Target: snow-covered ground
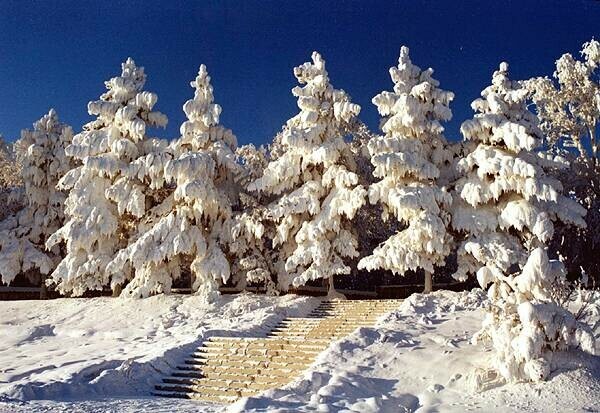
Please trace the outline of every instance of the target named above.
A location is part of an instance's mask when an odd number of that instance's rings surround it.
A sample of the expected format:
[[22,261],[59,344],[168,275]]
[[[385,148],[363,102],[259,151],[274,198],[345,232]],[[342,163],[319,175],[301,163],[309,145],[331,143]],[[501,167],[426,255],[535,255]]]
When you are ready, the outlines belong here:
[[[263,334],[285,317],[306,315],[320,301],[316,299],[291,295],[275,297],[240,294],[220,297],[214,304],[207,304],[198,296],[161,295],[141,300],[105,298],[83,299],[63,299],[44,301],[20,301],[0,303],[0,410],[16,411],[20,405],[24,411],[64,408],[71,412],[72,403],[55,403],[39,402],[22,404],[14,402],[41,399],[59,400],[138,397],[148,396],[154,385],[200,345],[205,338],[214,335],[230,335],[253,336]],[[98,403],[92,403],[91,410],[98,410]],[[134,403],[153,403],[141,400]]]
[[473,371],[487,365],[491,352],[482,345],[471,345],[469,339],[479,328],[483,316],[481,292],[437,292],[428,296],[413,295],[396,311],[385,316],[375,328],[362,328],[328,348],[304,376],[284,388],[269,391],[258,397],[243,399],[229,407],[192,402],[148,397],[149,389],[175,364],[209,335],[236,334],[248,335],[259,334],[285,316],[303,315],[319,303],[318,299],[292,296],[274,298],[244,295],[222,298],[216,305],[208,306],[196,297],[162,296],[137,301],[111,299],[67,300],[3,303],[0,318],[0,411],[66,411],[70,412],[129,411],[262,411],[295,412],[299,411],[394,412],[453,412],[476,411],[495,412],[600,411],[600,357],[573,352],[560,356],[562,368],[545,383],[504,385],[479,393],[473,392]]

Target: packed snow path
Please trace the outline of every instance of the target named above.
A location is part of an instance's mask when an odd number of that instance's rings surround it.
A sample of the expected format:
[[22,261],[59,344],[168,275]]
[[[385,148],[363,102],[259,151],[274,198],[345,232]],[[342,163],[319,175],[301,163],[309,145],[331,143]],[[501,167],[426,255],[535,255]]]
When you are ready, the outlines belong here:
[[323,302],[305,318],[286,318],[266,337],[258,338],[238,337],[212,337],[169,377],[164,379],[162,384],[156,386],[155,395],[226,403],[234,401],[241,397],[253,396],[265,390],[280,387],[293,381],[315,361],[318,355],[334,341],[349,334],[360,327],[373,326],[382,315],[399,307],[401,300],[336,300]]

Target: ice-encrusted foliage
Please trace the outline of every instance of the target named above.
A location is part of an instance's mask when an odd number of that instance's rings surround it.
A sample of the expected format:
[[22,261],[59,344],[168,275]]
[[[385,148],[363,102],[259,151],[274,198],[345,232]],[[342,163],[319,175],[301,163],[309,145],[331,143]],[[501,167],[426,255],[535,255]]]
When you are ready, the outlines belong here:
[[277,273],[273,261],[275,255],[265,242],[269,235],[266,231],[271,225],[271,221],[265,217],[266,211],[262,205],[247,205],[243,211],[237,213],[228,221],[225,233],[230,236],[227,243],[233,281],[237,289],[242,290],[250,284],[254,284],[264,286],[267,294],[274,295],[279,292],[275,284],[273,275]]
[[230,276],[230,267],[222,246],[225,236],[226,224],[231,218],[231,182],[238,169],[234,153],[237,143],[233,133],[218,123],[222,107],[213,102],[213,88],[205,66],[201,64],[197,77],[191,84],[195,91],[194,97],[186,102],[183,107],[187,119],[180,127],[181,137],[173,142],[163,154],[168,158],[157,175],[165,175],[160,185],[165,191],[164,200],[149,211],[133,242],[119,252],[107,269],[114,277],[128,268],[133,268],[135,274],[123,293],[128,295],[144,297],[154,293],[169,292],[174,279],[178,278],[182,267],[189,267],[193,276],[192,290],[207,295],[215,293],[220,282],[226,283]]
[[274,235],[274,223],[268,216],[264,198],[258,194],[247,190],[249,184],[262,176],[269,162],[270,154],[267,148],[263,146],[258,148],[250,144],[239,147],[236,151],[236,156],[242,172],[236,177],[240,188],[238,204],[232,218],[228,221],[225,233],[228,237],[227,241],[228,255],[231,264],[232,282],[238,290],[243,290],[250,284],[260,285],[264,286],[268,294],[277,294],[278,290],[275,284],[277,255],[271,247],[269,241]]
[[[456,181],[452,223],[454,228],[466,235],[458,250],[458,270],[455,277],[463,281],[469,273],[476,273],[481,288],[487,288],[491,304],[490,313],[483,330],[485,336],[491,338],[497,353],[497,367],[506,380],[541,379],[546,377],[547,371],[538,363],[542,350],[553,346],[542,340],[531,344],[532,337],[528,330],[536,330],[533,326],[547,314],[550,307],[546,306],[553,282],[557,280],[556,271],[548,262],[548,258],[540,248],[551,240],[554,230],[553,221],[560,220],[569,224],[584,226],[585,208],[561,194],[562,184],[547,174],[544,169],[566,167],[566,160],[539,151],[543,138],[535,116],[527,108],[527,91],[522,84],[508,79],[508,65],[502,62],[492,78],[492,85],[483,90],[481,98],[474,101],[472,106],[476,113],[473,119],[463,122],[461,131],[466,140],[476,142],[469,153],[457,163],[463,176]],[[535,347],[521,354],[521,341]],[[522,314],[518,308],[529,309],[527,314]],[[538,360],[527,365],[527,360]],[[568,317],[562,311],[560,317]],[[572,321],[564,321],[568,327]],[[549,340],[555,338],[550,333]]]
[[532,95],[532,99],[535,104],[541,127],[547,136],[550,144],[576,148],[581,158],[590,158],[598,164],[600,160],[600,145],[598,141],[597,130],[600,119],[600,82],[598,70],[600,66],[600,42],[594,39],[583,44],[581,52],[583,59],[578,60],[568,53],[560,57],[556,62],[556,69],[554,73],[555,83],[550,77],[540,77],[531,79],[524,84]]
[[[530,92],[542,130],[547,137],[546,144],[551,150],[562,154],[570,160],[571,168],[555,172],[569,193],[588,209],[586,220],[588,228],[582,229],[558,224],[553,247],[569,260],[566,263],[570,277],[586,273],[596,285],[600,285],[600,260],[594,258],[600,244],[600,231],[596,231],[600,224],[600,155],[598,137],[600,122],[600,42],[593,39],[583,44],[580,59],[568,53],[563,55],[557,60],[553,77],[538,77],[524,82]],[[587,245],[583,250],[580,245]]]
[[546,251],[541,248],[535,248],[531,253],[521,272],[513,277],[500,277],[501,283],[494,287],[495,298],[491,303],[483,323],[483,329],[476,335],[475,340],[490,340],[495,350],[495,366],[503,378],[510,381],[528,380],[537,381],[547,379],[553,367],[551,352],[577,348],[595,354],[595,339],[590,329],[577,321],[573,314],[566,309],[562,303],[558,291],[566,283],[565,270],[562,262],[549,260]]
[[359,261],[359,268],[371,270],[382,269],[402,275],[407,271],[421,268],[432,274],[435,266],[442,265],[450,250],[451,239],[446,230],[450,220],[448,210],[452,200],[450,194],[437,182],[445,180],[440,175],[444,165],[450,164],[452,157],[446,146],[442,122],[450,120],[452,115],[449,106],[454,97],[453,93],[439,88],[439,82],[432,77],[433,69],[422,70],[411,62],[408,47],[402,47],[397,67],[391,67],[390,73],[394,86],[393,92],[384,91],[372,99],[382,117],[381,128],[385,135],[372,138],[367,145],[374,168],[373,175],[380,180],[370,185],[368,193],[370,204],[381,204],[383,211],[382,219],[386,222],[391,214],[404,226],[375,249],[372,254]]
[[457,165],[463,175],[455,184],[456,195],[453,204],[453,228],[467,234],[458,251],[459,269],[456,275],[457,279],[465,279],[468,273],[476,272],[480,283],[484,286],[498,275],[506,274],[523,266],[529,250],[546,243],[552,238],[554,228],[553,221],[558,220],[571,224],[586,226],[583,217],[587,211],[574,201],[561,194],[562,186],[559,181],[546,174],[545,169],[550,167],[559,168],[569,166],[563,158],[537,151],[542,143],[542,136],[535,115],[526,108],[527,92],[521,84],[508,78],[508,65],[503,62],[493,76],[492,84],[482,92],[482,96],[471,104],[476,113],[473,119],[465,121],[460,128],[464,138],[478,143]]
[[[106,268],[118,249],[127,245],[130,236],[146,212],[148,190],[160,186],[162,179],[162,157],[153,155],[162,142],[146,137],[146,127],[164,127],[167,122],[166,115],[152,110],[158,99],[154,93],[143,91],[146,76],[142,67],[137,67],[130,57],[122,66],[122,74],[105,82],[107,90],[98,100],[88,103],[88,113],[98,118],[83,126],[83,131],[75,136],[72,143],[65,150],[66,154],[83,165],[68,171],[59,182],[59,188],[70,191],[65,206],[66,223],[47,240],[47,247],[51,248],[62,242],[66,244],[67,253],[52,274],[52,280],[59,292],[80,295],[87,290],[99,290],[110,284],[110,278]],[[129,275],[125,272],[112,280],[112,288],[121,282]]]
[[24,205],[23,194],[24,190],[23,185],[22,172],[22,162],[21,157],[17,156],[16,149],[20,149],[20,145],[16,143],[12,144],[5,142],[4,138],[0,134],[0,221],[22,209]]
[[46,252],[45,243],[50,234],[62,226],[64,218],[63,207],[66,195],[55,188],[61,176],[76,165],[65,155],[65,147],[72,142],[73,133],[71,127],[59,122],[56,112],[52,109],[33,125],[33,130],[23,130],[18,146],[24,148],[24,153],[19,156],[22,166],[21,173],[24,186],[24,208],[0,222],[0,269],[1,281],[8,284],[19,274],[35,269],[42,275],[50,273],[61,259],[61,250],[58,245]]
[[299,113],[287,122],[280,137],[281,155],[267,165],[263,176],[252,183],[250,189],[278,197],[269,207],[269,215],[277,224],[273,245],[279,248],[282,256],[286,258],[285,269],[278,274],[279,288],[285,290],[291,285],[298,286],[315,279],[331,277],[338,274],[348,274],[350,269],[343,260],[358,256],[356,237],[353,233],[349,222],[363,204],[366,191],[359,184],[351,151],[344,139],[346,128],[360,112],[360,107],[352,103],[345,91],[334,89],[330,83],[324,60],[319,53],[313,52],[311,61],[295,68],[294,74],[301,85],[291,91],[298,99]]

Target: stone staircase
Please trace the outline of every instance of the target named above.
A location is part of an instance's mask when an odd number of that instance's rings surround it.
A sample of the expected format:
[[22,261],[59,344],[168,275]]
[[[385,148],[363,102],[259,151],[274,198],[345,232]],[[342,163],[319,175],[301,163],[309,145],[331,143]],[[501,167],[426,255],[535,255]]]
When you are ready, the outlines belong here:
[[258,338],[238,337],[211,337],[162,383],[155,386],[154,395],[158,396],[194,399],[222,403],[230,403],[241,397],[252,396],[265,390],[280,387],[293,381],[315,361],[318,355],[334,341],[349,334],[359,327],[366,326],[373,326],[382,315],[398,307],[402,300],[335,300],[322,302],[307,318],[288,318],[281,321],[267,337]]

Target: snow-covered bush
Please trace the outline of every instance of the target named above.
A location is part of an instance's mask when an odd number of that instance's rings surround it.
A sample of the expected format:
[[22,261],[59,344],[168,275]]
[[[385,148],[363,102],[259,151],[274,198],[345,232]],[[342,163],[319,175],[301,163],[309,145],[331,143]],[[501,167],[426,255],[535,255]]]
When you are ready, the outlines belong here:
[[432,77],[433,69],[422,70],[411,62],[408,47],[402,46],[397,66],[389,69],[394,86],[393,92],[384,91],[372,99],[382,117],[381,128],[385,135],[373,138],[367,145],[374,168],[373,175],[381,180],[369,186],[369,200],[371,204],[382,204],[384,222],[392,215],[405,226],[375,249],[372,254],[359,262],[359,268],[371,270],[384,269],[402,275],[409,270],[425,269],[426,275],[426,291],[431,291],[431,276],[435,266],[443,265],[445,258],[450,252],[451,238],[445,229],[450,220],[448,210],[452,200],[446,189],[438,184],[441,165],[451,163],[452,155],[447,150],[441,122],[450,120],[452,115],[449,106],[455,95],[439,88],[439,82]]
[[[101,290],[110,283],[110,274],[105,270],[117,250],[127,246],[130,237],[135,232],[140,220],[146,213],[149,190],[159,187],[163,179],[162,166],[163,157],[153,155],[165,144],[156,139],[146,139],[147,126],[161,127],[166,125],[168,119],[162,113],[152,110],[157,101],[157,95],[143,90],[146,78],[143,68],[137,67],[130,57],[122,66],[122,74],[105,82],[107,90],[98,100],[88,103],[88,113],[98,117],[84,126],[82,132],[73,137],[73,142],[65,148],[66,155],[83,164],[67,172],[58,183],[58,187],[70,191],[65,206],[66,223],[50,237],[46,244],[49,249],[64,241],[66,247],[66,255],[51,275],[51,280],[59,292],[80,295],[87,290]],[[126,270],[113,278],[111,285],[115,290],[129,275]]]
[[563,306],[561,295],[557,290],[566,282],[564,267],[560,261],[550,261],[544,249],[536,248],[531,253],[521,272],[514,276],[502,277],[496,292],[500,297],[493,300],[483,322],[483,329],[475,336],[475,341],[490,339],[496,352],[495,366],[503,377],[508,380],[528,380],[535,381],[546,380],[552,369],[552,352],[561,351],[571,348],[577,348],[595,354],[595,340],[591,330],[585,324],[578,322],[574,315]]
[[[19,273],[25,273],[36,268],[40,273],[29,273],[36,281],[39,274],[46,275],[50,273],[61,259],[62,251],[58,245],[46,252],[45,242],[52,233],[62,226],[64,221],[63,206],[67,195],[56,189],[56,185],[61,177],[75,165],[65,154],[65,147],[70,144],[73,134],[71,127],[59,122],[56,112],[52,109],[33,125],[33,130],[23,130],[17,146],[23,148],[23,153],[18,156],[22,164],[21,173],[24,186],[24,208],[8,217],[0,223],[0,274],[2,283],[10,283]],[[16,179],[7,179],[8,183],[16,184]],[[9,165],[15,166],[16,162],[8,162]]]
[[[181,137],[173,142],[168,149],[162,153],[160,165],[156,171],[146,168],[146,174],[166,193],[163,201],[147,212],[144,225],[140,225],[133,241],[125,248],[121,249],[106,269],[114,277],[132,267],[136,273],[123,292],[128,295],[145,297],[152,293],[169,292],[174,279],[178,278],[182,267],[188,267],[193,277],[192,290],[209,296],[217,291],[218,282],[226,283],[230,276],[230,266],[223,250],[222,243],[227,236],[225,223],[231,219],[231,201],[229,197],[233,178],[238,172],[234,151],[237,144],[233,133],[219,124],[221,107],[213,102],[213,89],[205,66],[201,64],[197,77],[191,84],[195,91],[194,98],[187,101],[182,107],[188,119],[180,127]],[[152,178],[153,173],[165,177],[158,181]],[[156,160],[147,159],[149,164],[157,164]],[[156,153],[148,156],[156,158]]]
[[344,260],[358,255],[356,237],[350,225],[350,221],[364,203],[365,189],[359,185],[351,150],[344,139],[346,126],[352,122],[360,111],[360,107],[352,103],[345,91],[334,89],[330,83],[324,60],[319,53],[313,52],[312,63],[308,62],[294,69],[294,74],[302,86],[295,87],[292,92],[298,99],[299,114],[288,120],[280,137],[281,155],[269,163],[262,177],[250,184],[249,189],[278,197],[269,207],[269,216],[277,222],[276,234],[273,243],[286,259],[285,270],[278,273],[279,289],[286,290],[290,285],[298,286],[319,278],[330,278],[338,274],[348,274],[350,269]]
[[[563,349],[565,345],[578,344],[589,347],[573,338],[579,334],[572,318],[555,304],[551,295],[553,286],[559,279],[557,265],[551,265],[542,247],[552,239],[555,220],[585,227],[585,209],[577,203],[561,194],[562,186],[560,182],[546,173],[545,169],[569,166],[565,160],[540,151],[543,136],[535,115],[527,109],[528,92],[520,82],[512,81],[508,78],[508,65],[502,62],[492,78],[492,85],[483,90],[481,98],[474,101],[472,106],[476,113],[473,119],[465,121],[460,128],[465,139],[478,143],[458,164],[458,168],[465,175],[456,181],[452,223],[455,229],[466,234],[458,250],[458,270],[455,277],[463,281],[469,273],[476,273],[479,284],[484,288],[489,287],[490,311],[480,337],[490,337],[496,350],[496,367],[506,380],[538,380],[546,378],[549,370],[542,360],[547,350]],[[540,326],[540,322],[553,321],[546,331]]]

